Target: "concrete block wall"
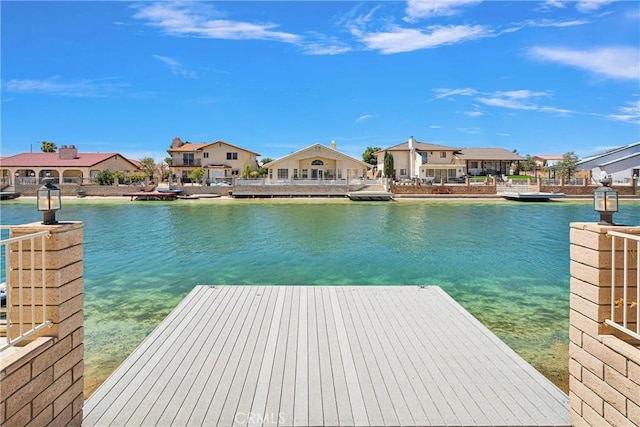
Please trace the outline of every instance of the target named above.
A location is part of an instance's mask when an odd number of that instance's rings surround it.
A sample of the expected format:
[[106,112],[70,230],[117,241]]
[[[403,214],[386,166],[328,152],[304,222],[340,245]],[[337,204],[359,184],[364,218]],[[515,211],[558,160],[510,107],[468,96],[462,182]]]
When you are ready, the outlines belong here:
[[[30,337],[25,345],[21,342],[19,347],[15,347],[0,356],[0,425],[5,426],[80,426],[82,422],[84,353],[83,304],[83,257],[82,246],[83,234],[82,223],[65,223],[49,226],[34,223],[12,228],[10,236],[15,237],[45,230],[52,234],[45,240],[46,260],[46,285],[47,319],[51,320],[51,327],[47,327]],[[17,279],[16,267],[19,259],[13,252],[10,258],[10,276],[14,284]],[[40,287],[36,292],[36,320],[41,320],[42,306],[42,295]],[[30,282],[30,256],[23,256],[23,268],[28,270],[22,274],[26,284]],[[13,309],[9,314],[12,323],[17,323],[19,312]],[[36,273],[36,286],[41,286],[41,271]],[[35,264],[36,268],[42,265],[41,257],[36,256]],[[36,250],[40,249],[42,240],[38,239],[34,242]],[[24,302],[30,304],[30,292],[26,292]],[[12,289],[12,299],[16,300],[18,291]],[[25,242],[22,249],[29,250],[31,245]]]
[[[640,426],[640,347],[627,339],[613,328],[604,324],[604,320],[611,317],[611,290],[612,280],[611,239],[606,233],[611,230],[640,235],[640,227],[625,227],[603,226],[592,223],[572,223],[570,230],[571,284],[570,304],[569,391],[571,423],[577,426]],[[616,284],[621,283],[623,262],[622,246],[618,243],[616,247]],[[631,281],[628,286],[635,288],[636,266],[634,257],[628,257]],[[628,295],[632,300],[637,297],[634,290],[628,290]],[[637,319],[632,317],[630,327],[634,329]],[[616,291],[616,295],[621,295],[624,289],[620,286]],[[618,313],[622,310],[616,310],[617,321],[621,320]]]

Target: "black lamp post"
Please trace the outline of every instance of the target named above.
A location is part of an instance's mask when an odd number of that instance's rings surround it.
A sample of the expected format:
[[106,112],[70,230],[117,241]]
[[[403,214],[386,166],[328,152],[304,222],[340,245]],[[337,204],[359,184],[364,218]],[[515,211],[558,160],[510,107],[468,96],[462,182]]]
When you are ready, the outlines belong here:
[[618,195],[617,191],[610,187],[612,181],[610,177],[600,180],[602,186],[596,189],[594,193],[594,210],[600,213],[600,220],[599,225],[616,225],[613,221],[613,213],[618,212]]
[[50,225],[57,224],[58,222],[55,217],[55,211],[61,209],[61,192],[59,188],[52,184],[52,179],[44,179],[44,185],[37,190],[37,202],[38,210],[43,212],[43,225]]

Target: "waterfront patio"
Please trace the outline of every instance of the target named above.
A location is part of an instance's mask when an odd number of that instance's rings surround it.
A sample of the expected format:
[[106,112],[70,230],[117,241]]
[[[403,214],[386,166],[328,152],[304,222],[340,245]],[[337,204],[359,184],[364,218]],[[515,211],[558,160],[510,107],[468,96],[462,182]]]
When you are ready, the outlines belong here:
[[417,425],[569,425],[568,397],[520,357],[438,287],[396,286],[197,286],[85,403],[83,425],[299,425],[350,425],[373,426]]

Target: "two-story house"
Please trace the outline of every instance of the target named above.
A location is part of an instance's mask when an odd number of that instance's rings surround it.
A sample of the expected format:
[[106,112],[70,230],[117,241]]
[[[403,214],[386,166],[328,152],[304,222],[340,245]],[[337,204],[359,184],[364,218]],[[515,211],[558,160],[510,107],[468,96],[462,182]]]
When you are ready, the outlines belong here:
[[459,179],[468,175],[510,175],[510,165],[525,158],[502,148],[456,148],[428,143],[419,142],[412,136],[406,142],[375,152],[378,161],[377,170],[384,171],[384,156],[386,152],[394,157],[394,172],[392,178],[399,180],[418,179],[435,182],[446,182]]
[[375,153],[377,160],[377,169],[384,172],[384,154],[388,153],[393,156],[394,164],[394,172],[392,178],[399,180],[405,180],[418,178],[428,180],[439,181],[443,178],[446,183],[447,178],[455,178],[466,174],[458,160],[456,155],[460,153],[460,149],[428,143],[418,142],[412,135],[408,141],[379,151]]
[[258,169],[257,157],[261,154],[221,141],[209,143],[185,143],[177,136],[167,151],[171,157],[174,179],[178,179],[184,182],[190,182],[189,175],[195,168],[201,167],[205,171],[204,180],[211,183],[223,181],[230,181],[241,174],[247,164],[252,172]]

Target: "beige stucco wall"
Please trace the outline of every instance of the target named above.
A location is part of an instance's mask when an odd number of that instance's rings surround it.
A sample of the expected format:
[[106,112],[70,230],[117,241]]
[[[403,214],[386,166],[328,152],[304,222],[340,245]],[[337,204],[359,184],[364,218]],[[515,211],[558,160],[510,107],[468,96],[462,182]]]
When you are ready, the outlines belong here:
[[[303,179],[303,170],[307,169],[307,175],[306,179],[313,179],[312,174],[312,169],[322,170],[324,179],[337,179],[339,175],[343,179],[350,177],[360,177],[365,175],[368,168],[364,165],[360,163],[342,155],[335,151],[322,146],[314,146],[307,150],[302,151],[287,158],[268,164],[269,177],[274,180],[278,180],[278,169],[284,169],[288,170],[288,179],[294,179],[294,170],[297,169],[297,179]],[[322,161],[324,165],[311,165],[315,161]],[[326,175],[330,170],[330,176]]]
[[[204,167],[208,165],[219,165],[221,164],[228,165],[235,171],[241,173],[245,165],[249,165],[252,170],[257,170],[257,159],[255,154],[246,150],[236,147],[231,146],[221,142],[219,142],[208,146],[203,149],[203,150],[196,152],[194,157],[197,159],[201,159],[201,165]],[[227,160],[227,153],[237,153],[238,157],[237,160]],[[204,153],[208,153],[208,158],[204,158]],[[177,158],[182,159],[182,154]]]
[[[427,163],[423,165],[421,153],[416,150],[412,155],[409,150],[400,150],[396,151],[387,151],[394,157],[394,168],[396,172],[396,178],[400,179],[405,178],[411,178],[417,176],[421,178],[426,177],[425,170],[431,166],[435,165],[441,168],[441,165],[449,165],[453,169],[455,168],[458,175],[463,174],[465,166],[463,162],[455,158],[452,151],[428,151],[427,154]],[[377,154],[378,170],[384,170],[384,151]],[[441,152],[445,152],[445,157],[441,158],[440,155]],[[406,169],[406,174],[402,174],[402,169]]]

